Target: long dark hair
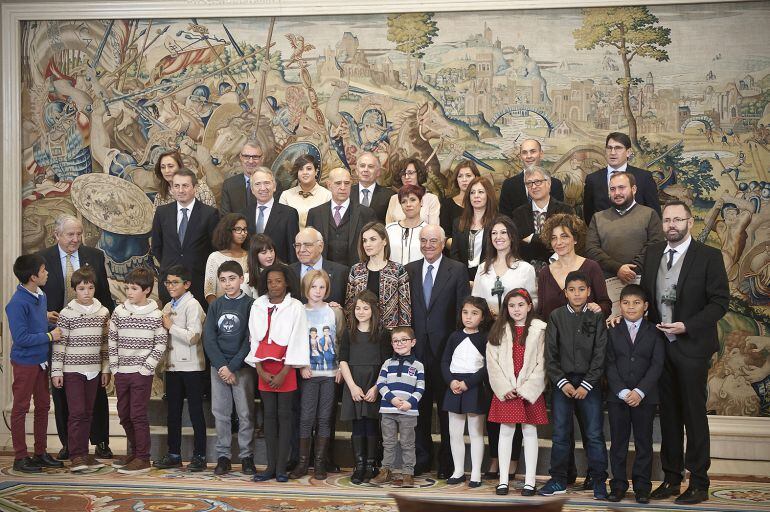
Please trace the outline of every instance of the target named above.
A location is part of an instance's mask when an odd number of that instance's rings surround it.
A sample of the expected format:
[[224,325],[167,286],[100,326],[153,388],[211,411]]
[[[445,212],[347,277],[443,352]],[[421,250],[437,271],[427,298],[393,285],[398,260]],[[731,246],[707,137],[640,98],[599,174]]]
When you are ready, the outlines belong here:
[[[229,213],[220,219],[212,234],[212,244],[213,248],[219,251],[228,250],[232,243],[234,234],[233,230],[237,222],[241,220],[247,221],[246,217],[239,213]],[[249,244],[248,235],[241,246],[244,250],[248,250]]]
[[473,186],[480,183],[484,187],[487,197],[487,202],[482,220],[482,224],[485,229],[491,226],[490,222],[497,217],[497,202],[494,187],[490,180],[485,177],[479,177],[473,179],[469,184],[465,192],[463,200],[463,211],[460,217],[458,227],[461,232],[469,230],[472,224],[474,214],[474,210],[470,203],[470,193]]
[[447,197],[453,197],[459,193],[460,189],[457,180],[460,171],[465,168],[470,169],[472,173],[475,177],[479,177],[481,175],[474,161],[468,160],[461,160],[456,165],[448,183],[449,189],[447,193]]
[[[249,271],[249,276],[248,285],[255,289],[259,288],[259,279],[262,269],[259,263],[258,254],[264,250],[271,249],[276,252],[275,244],[269,236],[264,234],[258,234],[251,237],[247,258],[247,264]],[[280,263],[277,253],[276,254],[274,263]]]
[[[482,319],[478,329],[481,331],[488,331],[492,322],[492,316],[488,304],[485,299],[470,295],[461,302],[460,312],[466,304],[478,309],[482,311]],[[461,330],[465,327],[462,321],[462,315],[459,314],[457,326],[458,330]]]
[[166,200],[169,196],[169,184],[164,177],[160,169],[161,161],[164,157],[172,157],[175,161],[180,169],[184,167],[182,158],[178,150],[171,150],[161,153],[157,158],[154,169],[154,173],[159,181],[159,193],[162,199]]
[[531,296],[529,292],[523,288],[515,288],[507,293],[503,301],[501,309],[492,327],[488,338],[488,342],[496,347],[500,345],[505,334],[506,326],[510,326],[511,335],[515,337],[515,323],[508,311],[508,301],[513,297],[518,296],[524,298],[528,304],[532,307],[526,317],[523,333],[519,341],[519,345],[524,345],[531,322],[536,316]]
[[355,295],[352,302],[353,306],[348,314],[348,322],[351,334],[350,337],[351,342],[355,342],[356,338],[355,334],[358,328],[359,323],[355,315],[355,306],[358,301],[362,301],[370,306],[372,312],[372,316],[370,320],[370,341],[378,340],[381,336],[380,318],[381,314],[379,307],[379,301],[377,296],[369,290],[365,289]]
[[511,219],[504,215],[497,215],[489,224],[489,229],[485,230],[484,234],[486,247],[486,254],[484,259],[485,273],[489,273],[492,266],[497,256],[497,251],[494,246],[492,240],[492,231],[495,225],[501,224],[506,228],[510,241],[510,249],[506,257],[506,265],[510,268],[513,263],[520,260],[519,251],[519,237],[517,228]]

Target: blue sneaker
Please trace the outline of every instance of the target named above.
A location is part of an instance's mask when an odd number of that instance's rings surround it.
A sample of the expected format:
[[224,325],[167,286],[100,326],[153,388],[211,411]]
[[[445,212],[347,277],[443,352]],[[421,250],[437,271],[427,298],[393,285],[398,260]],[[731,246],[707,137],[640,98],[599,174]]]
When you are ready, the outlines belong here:
[[606,501],[609,497],[605,481],[595,481],[593,487],[594,500],[599,500]]
[[536,493],[542,496],[550,496],[564,494],[566,493],[566,486],[552,479],[551,479]]

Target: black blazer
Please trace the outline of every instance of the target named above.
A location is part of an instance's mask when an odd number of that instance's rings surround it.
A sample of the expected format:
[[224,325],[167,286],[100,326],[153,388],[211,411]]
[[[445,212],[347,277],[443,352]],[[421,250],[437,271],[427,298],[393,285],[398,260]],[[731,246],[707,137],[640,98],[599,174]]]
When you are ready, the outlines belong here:
[[[208,257],[213,251],[211,243],[213,232],[219,220],[219,214],[218,210],[197,200],[190,215],[188,226],[183,244],[180,244],[177,232],[177,201],[156,208],[151,235],[152,253],[159,262],[160,284],[164,280],[169,267],[178,264],[185,266],[191,273],[191,286],[190,291],[206,310],[208,305],[203,292],[205,268]],[[163,301],[167,297],[164,285],[159,284],[159,295]]]
[[[369,207],[374,211],[376,219],[385,224],[385,220],[388,206],[391,196],[395,194],[395,193],[392,189],[380,186],[379,184],[375,184],[375,188],[371,198]],[[359,203],[360,196],[359,185],[357,184],[352,186],[351,191],[351,202]]]
[[[335,302],[344,307],[347,283],[350,270],[347,266],[334,262],[328,260],[324,258],[322,261],[322,267],[329,275],[331,283],[331,287],[330,294],[327,300],[330,302]],[[290,265],[292,271],[292,278],[294,281],[294,288],[297,294],[296,298],[306,304],[307,300],[302,290],[300,277],[302,264],[298,261]]]
[[[284,263],[291,263],[297,261],[294,246],[295,238],[299,230],[298,214],[297,210],[274,199],[268,220],[265,225],[263,233],[269,237],[275,245],[277,257]],[[250,235],[256,234],[257,209],[257,200],[251,195],[245,215],[247,219],[247,225]]]
[[[45,261],[46,268],[49,273],[47,284],[41,287],[47,297],[47,310],[59,312],[65,307],[64,300],[65,287],[69,287],[69,283],[65,283],[59,253],[58,244],[44,249],[39,252]],[[90,265],[96,273],[95,298],[112,313],[115,306],[110,290],[106,270],[104,253],[98,249],[82,245],[78,249],[79,266]]]
[[[506,179],[503,183],[501,190],[499,204],[499,212],[510,217],[512,216],[514,210],[520,206],[529,203],[529,199],[527,195],[524,183],[524,173],[523,171],[516,175]],[[551,176],[551,189],[550,193],[551,197],[563,202],[564,200],[564,192],[562,182],[557,178]]]
[[[685,255],[676,288],[676,301],[673,313],[673,322],[684,322],[687,332],[678,336],[675,342],[668,344],[668,350],[677,350],[687,357],[708,358],[719,349],[717,323],[727,312],[730,298],[727,277],[721,253],[718,249],[707,246],[693,239]],[[649,295],[648,319],[655,324],[661,321],[656,299],[658,270],[667,242],[661,242],[647,247],[643,261],[641,284]]]
[[[453,222],[453,227],[451,235],[452,241],[451,247],[449,252],[452,259],[461,263],[465,267],[469,281],[474,280],[476,275],[477,267],[471,268],[468,267],[469,250],[469,229],[459,231],[459,218],[455,218]],[[481,248],[480,262],[484,260],[486,253],[486,240],[483,240]],[[489,234],[485,232],[483,236],[485,237]],[[485,229],[489,229],[489,226],[485,226]]]
[[640,389],[645,395],[642,404],[657,404],[660,400],[658,386],[658,381],[662,373],[665,359],[665,339],[662,333],[649,321],[642,319],[637,335],[632,343],[626,322],[622,319],[619,324],[608,330],[608,337],[606,367],[606,373],[610,390],[608,400],[619,402],[623,401],[616,395],[623,389]]
[[[359,239],[363,226],[376,219],[375,212],[370,208],[361,205],[351,197],[350,203],[343,217],[343,222],[351,222],[351,235],[348,240],[348,259],[347,263],[353,264],[359,262],[358,249]],[[320,232],[325,243],[323,253],[324,260],[327,260],[328,246],[328,242],[330,239],[330,227],[332,222],[331,207],[331,200],[309,210],[306,223],[306,227],[312,227]]]
[[[223,182],[220,200],[220,211],[222,216],[231,213],[242,213],[245,215],[249,200],[253,195],[246,189],[244,173],[239,173],[228,178]],[[273,196],[276,202],[277,202],[283,190],[282,186],[276,180],[276,189]]]
[[[539,236],[534,236],[529,243],[522,242],[521,240],[534,233],[534,217],[532,208],[530,202],[519,207],[513,211],[512,219],[517,229],[519,236],[519,247],[521,259],[530,263],[534,260],[538,260],[548,262],[548,258],[553,252],[550,246],[543,243]],[[546,218],[562,213],[570,214],[574,214],[574,209],[568,205],[551,197],[548,206],[546,214]]]
[[[583,198],[583,214],[586,225],[590,224],[591,219],[596,212],[612,207],[609,197],[609,192],[607,180],[607,168],[605,167],[589,174],[585,180]],[[635,197],[636,202],[654,209],[660,217],[661,210],[657,187],[650,172],[633,166],[628,165],[626,171],[634,175],[636,182],[637,191]]]
[[429,306],[426,307],[423,287],[422,270],[424,259],[420,259],[404,266],[408,272],[411,293],[412,323],[416,338],[415,353],[417,359],[426,365],[433,364],[439,365],[444,351],[446,342],[451,333],[455,331],[461,310],[462,301],[471,294],[467,274],[467,267],[463,264],[446,257],[442,257],[439,267],[434,274],[434,282]]

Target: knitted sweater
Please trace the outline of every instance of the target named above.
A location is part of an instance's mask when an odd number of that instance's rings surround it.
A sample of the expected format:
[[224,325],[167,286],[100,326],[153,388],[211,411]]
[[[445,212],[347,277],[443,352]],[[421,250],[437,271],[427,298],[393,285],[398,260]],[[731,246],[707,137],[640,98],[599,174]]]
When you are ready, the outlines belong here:
[[47,361],[51,339],[48,333],[53,327],[47,322],[47,297],[41,290],[37,296],[19,284],[16,291],[6,306],[6,310],[12,341],[10,357],[12,362],[25,365],[37,365]]
[[165,354],[168,341],[168,333],[162,324],[162,314],[154,300],[149,300],[145,306],[137,306],[127,301],[115,308],[110,321],[109,332],[109,365],[112,373],[139,373],[143,375],[153,375],[158,364]]
[[109,372],[109,361],[107,349],[107,338],[110,319],[109,311],[96,298],[90,306],[83,305],[73,300],[61,311],[57,326],[62,330],[62,338],[58,341],[54,341],[52,345],[52,356],[51,377],[62,376],[64,372],[85,374],[96,372]]
[[188,290],[177,302],[173,300],[165,305],[162,311],[165,314],[169,314],[173,324],[169,330],[169,346],[167,354],[167,371],[203,371],[205,367],[204,351],[201,336],[206,316],[200,304]]
[[[398,356],[394,355],[382,365],[376,385],[381,396],[379,413],[402,414],[413,416],[419,416],[418,404],[425,390],[424,365],[415,359],[413,355],[407,356]],[[391,402],[394,397],[402,398],[411,404],[411,409],[404,411],[397,409]]]

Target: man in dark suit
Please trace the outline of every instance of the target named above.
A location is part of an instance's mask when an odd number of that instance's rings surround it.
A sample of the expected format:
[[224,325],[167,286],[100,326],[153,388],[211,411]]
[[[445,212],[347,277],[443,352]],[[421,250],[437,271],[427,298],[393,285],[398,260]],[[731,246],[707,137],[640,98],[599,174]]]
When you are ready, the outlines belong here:
[[414,471],[428,471],[432,465],[432,451],[431,423],[433,404],[437,404],[440,427],[441,440],[437,478],[444,479],[452,475],[453,467],[449,443],[448,414],[441,409],[447,386],[442,377],[440,364],[447,338],[456,328],[463,300],[470,294],[467,269],[463,264],[442,255],[445,243],[445,235],[442,228],[436,225],[426,225],[420,233],[420,247],[424,258],[406,265],[410,280],[413,327],[416,339],[414,355],[425,366],[425,391],[419,405],[419,416],[416,434],[416,451],[417,463]]
[[330,278],[331,284],[329,296],[327,300],[341,305],[345,304],[345,296],[349,272],[349,267],[327,260],[322,257],[324,242],[320,232],[310,226],[299,231],[295,238],[295,246],[296,256],[299,261],[289,266],[293,270],[294,286],[298,299],[305,303],[306,299],[301,286],[301,280],[309,270],[325,270]]
[[518,230],[520,241],[519,240],[520,255],[522,259],[534,265],[537,270],[548,264],[549,258],[553,251],[550,245],[542,242],[539,235],[544,223],[547,218],[560,213],[574,213],[573,207],[551,197],[551,187],[553,180],[541,167],[536,166],[521,173],[526,176],[524,182],[531,200],[513,210],[512,219]]
[[[251,176],[256,169],[264,164],[264,152],[259,144],[256,140],[247,140],[240,152],[239,158],[243,172],[240,172],[224,180],[222,187],[220,202],[220,212],[222,216],[232,212],[239,213],[245,213],[250,195],[250,186]],[[282,191],[278,183],[274,195],[276,200],[279,198]]]
[[[710,455],[709,428],[706,412],[707,380],[710,359],[719,347],[717,323],[726,313],[729,305],[729,292],[727,275],[720,251],[692,239],[690,232],[693,225],[692,213],[687,205],[679,200],[667,204],[663,210],[662,223],[666,241],[652,245],[646,251],[642,267],[642,285],[651,299],[649,319],[667,336],[665,365],[660,382],[660,419],[662,436],[661,457],[665,480],[650,496],[654,499],[662,499],[679,494],[684,468],[690,472],[689,488],[676,499],[677,504],[695,504],[708,499]],[[687,436],[686,454],[682,446],[685,428]]]
[[[530,202],[531,198],[524,182],[524,170],[518,174],[506,179],[503,183],[501,190],[498,211],[503,214],[512,217],[514,211],[519,207]],[[541,166],[542,159],[544,155],[540,142],[535,139],[525,139],[521,144],[519,154],[525,170]],[[551,176],[551,196],[560,201],[564,201],[564,195],[563,186],[560,180]]]
[[251,176],[251,193],[245,214],[249,233],[253,235],[263,233],[271,238],[274,243],[277,257],[284,263],[290,263],[296,261],[294,246],[294,239],[299,229],[298,212],[292,207],[279,203],[274,196],[276,181],[271,171],[265,167],[259,167]]
[[351,200],[374,210],[377,219],[384,224],[388,206],[391,196],[395,193],[392,189],[383,187],[377,184],[376,180],[378,179],[381,173],[381,165],[379,159],[372,152],[364,152],[358,158],[356,165],[356,171],[358,183],[352,187]]
[[608,330],[606,373],[610,391],[607,402],[611,436],[610,461],[613,477],[610,483],[611,491],[608,499],[612,502],[619,502],[624,498],[628,488],[627,469],[628,446],[632,428],[635,446],[635,454],[632,473],[633,488],[637,502],[644,504],[649,503],[653,453],[653,425],[659,397],[658,382],[663,370],[665,355],[665,344],[662,334],[644,316],[649,306],[647,294],[640,285],[630,284],[622,289],[620,296],[620,308],[623,319],[620,323]]
[[323,255],[324,259],[350,267],[359,261],[358,250],[358,244],[363,226],[376,219],[374,211],[370,208],[350,199],[352,180],[348,170],[341,168],[336,168],[329,172],[327,186],[332,194],[332,200],[309,210],[306,225],[314,228],[320,232],[324,240]]
[[[152,252],[159,263],[159,283],[163,283],[168,267],[179,264],[185,266],[192,274],[190,291],[206,311],[209,303],[205,300],[203,288],[206,262],[213,249],[211,244],[212,234],[219,220],[219,212],[214,208],[197,201],[195,197],[197,179],[194,173],[188,169],[182,168],[176,172],[172,180],[172,192],[177,201],[156,208],[151,234]],[[159,284],[159,298],[164,304],[171,300],[164,285]]]
[[[57,244],[42,250],[40,254],[45,261],[49,276],[47,283],[41,287],[47,297],[47,304],[50,320],[57,321],[60,311],[76,296],[69,282],[74,271],[85,265],[91,266],[96,274],[95,298],[112,313],[115,306],[110,290],[106,270],[104,253],[97,249],[82,245],[83,226],[80,220],[71,215],[62,215],[56,219],[54,233]],[[90,433],[90,442],[96,446],[96,456],[102,458],[112,458],[112,453],[109,447],[109,417],[108,402],[105,388],[100,386],[97,391]],[[50,387],[55,410],[55,421],[62,448],[58,455],[58,459],[68,459],[68,408],[64,388]]]
[[607,136],[605,145],[608,164],[607,168],[598,170],[588,175],[585,180],[583,198],[583,213],[586,224],[590,224],[591,219],[596,212],[612,207],[609,194],[609,180],[613,173],[625,171],[634,175],[637,189],[635,197],[636,202],[651,208],[660,215],[661,212],[657,186],[650,172],[627,164],[632,153],[631,141],[627,134],[614,131]]

